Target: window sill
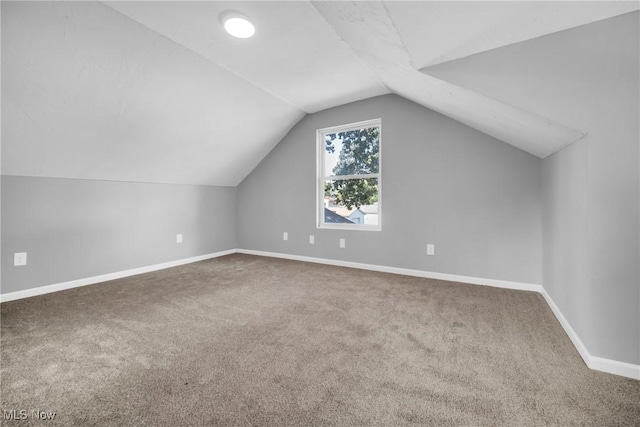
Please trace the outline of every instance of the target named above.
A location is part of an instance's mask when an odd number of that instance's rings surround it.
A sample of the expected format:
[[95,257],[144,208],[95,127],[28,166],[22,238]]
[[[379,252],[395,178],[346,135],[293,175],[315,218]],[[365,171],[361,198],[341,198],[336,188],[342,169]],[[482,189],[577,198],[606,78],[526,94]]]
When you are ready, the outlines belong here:
[[317,226],[317,229],[343,230],[354,231],[381,231],[381,225],[351,225],[343,224],[345,225],[329,224],[322,224]]

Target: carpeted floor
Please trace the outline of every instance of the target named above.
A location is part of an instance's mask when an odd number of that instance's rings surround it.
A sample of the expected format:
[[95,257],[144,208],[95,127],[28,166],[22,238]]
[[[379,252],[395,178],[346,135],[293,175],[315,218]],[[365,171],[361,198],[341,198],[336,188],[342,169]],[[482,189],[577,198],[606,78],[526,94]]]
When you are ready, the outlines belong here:
[[[96,285],[1,304],[1,401],[4,425],[155,426],[202,425],[363,425],[595,425],[640,425],[640,382],[587,369],[542,297],[538,294],[237,254]],[[57,412],[53,421],[37,421],[32,411]],[[26,420],[8,422],[9,410],[26,411]]]

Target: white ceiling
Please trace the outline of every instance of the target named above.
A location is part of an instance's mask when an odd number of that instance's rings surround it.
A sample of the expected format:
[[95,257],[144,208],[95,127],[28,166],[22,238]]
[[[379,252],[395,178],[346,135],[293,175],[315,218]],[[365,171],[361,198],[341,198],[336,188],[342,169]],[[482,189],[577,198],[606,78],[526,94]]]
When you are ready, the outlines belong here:
[[18,3],[2,2],[2,174],[15,175],[184,184],[237,185],[305,113],[236,75],[100,3],[82,2],[67,3],[57,2]]
[[[310,113],[357,100],[388,93],[381,81],[357,56],[349,46],[342,41],[334,29],[315,9],[310,2],[170,2],[107,2],[109,6],[152,29],[162,34],[301,110]],[[239,10],[251,17],[257,29],[257,35],[250,40],[235,39],[226,34],[217,20],[222,11]]]
[[399,31],[413,60],[415,68],[419,69],[531,39],[622,14],[638,9],[638,1],[458,1],[418,1],[407,7],[406,2],[384,2],[388,11]]
[[[2,170],[4,174],[189,184],[237,185],[296,122],[307,113],[386,93],[396,93],[542,158],[582,137],[589,129],[572,127],[544,109],[527,110],[528,103],[509,97],[509,104],[429,74],[428,67],[636,10],[639,2],[451,2],[412,1],[360,2],[233,2],[139,1],[135,2],[79,3],[41,2],[2,3],[2,104],[3,123]],[[257,27],[256,36],[245,40],[235,39],[224,33],[218,21],[219,14],[231,8],[249,15]]]

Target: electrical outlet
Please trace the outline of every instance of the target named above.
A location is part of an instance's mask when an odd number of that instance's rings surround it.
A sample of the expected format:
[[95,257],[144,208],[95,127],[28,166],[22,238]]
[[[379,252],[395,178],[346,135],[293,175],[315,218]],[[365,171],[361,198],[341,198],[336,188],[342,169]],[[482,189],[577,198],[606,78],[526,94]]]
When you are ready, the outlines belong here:
[[176,237],[176,242],[178,243],[182,243],[183,241],[183,235],[181,234],[177,234]]
[[313,245],[315,242],[315,240],[314,235],[310,235],[309,238],[309,244]]
[[427,255],[432,256],[436,255],[435,254],[435,245],[433,244],[427,244]]
[[24,253],[14,253],[14,266],[25,266],[27,263],[27,254],[26,252]]
[[340,238],[339,243],[339,247],[341,248],[345,248],[346,246],[346,240],[344,238]]
[[283,232],[283,240],[286,241],[288,240],[288,232]]

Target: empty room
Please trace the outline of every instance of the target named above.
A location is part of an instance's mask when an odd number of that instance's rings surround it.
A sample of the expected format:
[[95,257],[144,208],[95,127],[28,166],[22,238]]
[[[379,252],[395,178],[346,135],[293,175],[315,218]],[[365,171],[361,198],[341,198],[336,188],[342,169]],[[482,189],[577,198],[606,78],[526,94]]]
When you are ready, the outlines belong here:
[[224,1],[2,1],[1,5],[1,146],[0,425],[118,426],[237,425],[255,426],[544,425],[640,426],[640,1]]

